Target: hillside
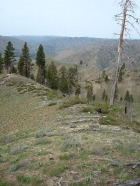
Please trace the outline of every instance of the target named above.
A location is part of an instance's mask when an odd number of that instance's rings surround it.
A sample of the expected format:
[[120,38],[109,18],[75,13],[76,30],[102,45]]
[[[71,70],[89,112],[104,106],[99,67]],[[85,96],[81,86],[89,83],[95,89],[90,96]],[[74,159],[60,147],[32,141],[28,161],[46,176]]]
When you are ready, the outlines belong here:
[[[131,123],[123,113],[122,107],[109,109],[105,103],[86,104],[83,98],[80,103],[75,105],[71,99],[67,97],[63,98],[55,92],[46,87],[40,85],[31,80],[13,73],[12,75],[1,75],[0,78],[0,117],[0,186],[36,185],[49,186],[59,185],[66,186],[75,186],[79,185],[84,186],[97,186],[106,185],[110,186],[130,182],[130,180],[137,180],[140,176],[139,171],[140,139],[138,123]],[[85,80],[97,80],[99,72],[95,70],[81,67],[79,71],[81,81],[84,85]],[[134,79],[140,74],[137,71],[137,75],[132,72],[127,72],[129,76],[125,83],[129,81],[130,88],[133,84]],[[101,86],[105,85],[103,81],[101,84],[94,85],[94,91],[100,90]],[[96,110],[98,106],[102,106],[103,115],[97,114]],[[64,105],[72,103],[74,104],[66,108]],[[89,108],[91,112],[86,112]],[[90,75],[94,72],[94,76]],[[136,108],[137,104],[133,106]]]
[[[83,64],[93,67],[100,70],[106,70],[108,71],[114,69],[117,55],[117,49],[118,41],[114,39],[104,39],[96,38],[80,37],[82,38],[74,37],[68,37],[46,36],[22,36],[6,37],[0,36],[0,50],[3,54],[7,43],[10,39],[13,44],[15,48],[15,56],[19,57],[21,54],[21,50],[24,44],[26,41],[30,50],[30,56],[34,59],[35,59],[37,50],[39,45],[42,44],[47,58],[51,58],[60,62],[63,63],[79,64],[81,59],[83,62]],[[140,40],[128,40],[130,41],[124,42],[123,50],[122,63],[126,63],[126,69],[129,70],[136,70],[140,69],[140,56],[139,52],[140,46]]]

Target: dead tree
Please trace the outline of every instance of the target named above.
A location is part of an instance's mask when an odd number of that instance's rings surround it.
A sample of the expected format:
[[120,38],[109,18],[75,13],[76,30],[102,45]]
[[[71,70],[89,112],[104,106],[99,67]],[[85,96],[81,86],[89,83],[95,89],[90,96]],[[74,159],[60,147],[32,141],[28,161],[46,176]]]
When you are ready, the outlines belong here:
[[[116,66],[114,77],[114,79],[112,89],[110,101],[110,105],[112,105],[114,104],[115,90],[117,82],[117,78],[119,66],[121,63],[122,49],[122,45],[124,40],[124,36],[128,36],[130,31],[131,30],[127,28],[127,25],[129,25],[131,26],[138,32],[135,27],[134,28],[135,23],[139,24],[139,19],[134,16],[135,11],[134,11],[136,8],[137,7],[133,0],[121,0],[121,2],[119,4],[122,10],[122,12],[114,16],[117,23],[117,24],[121,25],[121,29],[120,34],[116,34],[114,35],[119,35],[118,52]],[[131,21],[133,20],[134,22]]]

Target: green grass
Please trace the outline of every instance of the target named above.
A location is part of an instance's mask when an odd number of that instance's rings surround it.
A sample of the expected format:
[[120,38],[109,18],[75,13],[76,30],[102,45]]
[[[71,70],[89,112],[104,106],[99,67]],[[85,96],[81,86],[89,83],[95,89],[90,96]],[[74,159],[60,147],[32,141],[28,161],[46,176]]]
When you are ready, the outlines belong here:
[[55,176],[59,177],[57,176],[61,176],[59,175],[64,172],[67,168],[68,170],[68,166],[64,165],[57,165],[56,167],[51,170],[50,171],[50,175],[51,177]]
[[73,159],[76,155],[73,153],[69,153],[71,154],[63,154],[59,155],[59,159],[62,160],[68,160]]
[[76,97],[73,99],[65,102],[58,108],[60,109],[67,108],[74,105],[79,104],[85,104],[86,102],[86,100],[85,99],[81,99],[81,98]]
[[17,177],[17,181],[21,183],[28,184],[32,184],[37,185],[41,184],[42,180],[38,178],[29,177],[24,175],[18,175]]
[[8,186],[10,185],[6,182],[0,182],[0,186]]

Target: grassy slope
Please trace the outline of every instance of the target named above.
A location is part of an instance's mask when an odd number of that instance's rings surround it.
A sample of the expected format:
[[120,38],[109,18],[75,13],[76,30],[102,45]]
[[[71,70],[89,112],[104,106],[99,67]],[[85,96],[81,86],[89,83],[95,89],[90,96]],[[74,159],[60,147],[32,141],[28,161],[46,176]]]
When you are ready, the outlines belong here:
[[[125,129],[122,122],[122,127],[110,126],[99,126],[98,118],[93,118],[94,115],[90,115],[89,113],[81,113],[80,110],[87,105],[80,105],[76,107],[66,108],[61,110],[57,108],[65,100],[59,99],[57,95],[46,88],[39,85],[28,79],[15,75],[17,76],[8,79],[6,83],[0,87],[0,160],[0,185],[11,185],[15,186],[22,185],[42,185],[55,186],[62,176],[63,186],[74,185],[111,185],[116,181],[123,182],[130,179],[137,179],[140,175],[138,167],[132,170],[132,166],[122,166],[122,164],[129,162],[134,162],[138,160],[140,155],[140,148],[139,144],[140,138],[139,134],[134,132],[130,129]],[[89,130],[91,125],[94,125],[97,130]],[[119,166],[113,166],[111,161],[119,163]],[[57,103],[52,106],[49,106],[50,103]]]

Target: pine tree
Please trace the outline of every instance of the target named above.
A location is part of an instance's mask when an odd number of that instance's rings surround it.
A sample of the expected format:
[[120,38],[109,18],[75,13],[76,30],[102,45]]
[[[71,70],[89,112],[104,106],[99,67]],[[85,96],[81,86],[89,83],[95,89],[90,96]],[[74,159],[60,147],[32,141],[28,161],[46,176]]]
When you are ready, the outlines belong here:
[[119,74],[118,81],[121,82],[123,78],[122,77],[123,74],[121,69],[120,68]]
[[73,89],[76,85],[77,81],[77,77],[74,76],[77,76],[77,67],[75,68],[70,67],[67,71],[67,77],[68,87],[68,91],[69,97],[70,95],[73,91]]
[[93,95],[93,101],[95,101],[96,97],[97,96]]
[[13,65],[12,64],[11,72],[16,74],[17,72],[17,68]]
[[77,84],[75,92],[75,95],[79,96],[80,93],[81,95],[81,86],[78,84]]
[[87,89],[87,101],[90,102],[93,100],[93,85],[92,84],[88,86]]
[[83,65],[83,61],[81,59],[80,61],[80,65]]
[[62,93],[64,93],[68,94],[68,87],[67,74],[67,70],[65,66],[62,66],[59,70],[59,88]]
[[106,82],[109,81],[108,74],[107,76],[106,74],[105,79]]
[[18,68],[18,72],[20,75],[24,75],[24,64],[23,57],[21,55],[18,62],[17,70]]
[[105,97],[104,101],[105,100],[106,103],[108,100],[108,95],[106,93]]
[[15,57],[14,56],[14,49],[13,44],[9,41],[7,44],[6,48],[4,52],[4,61],[7,71],[7,73],[11,74],[11,72],[12,62],[16,61]]
[[57,90],[58,88],[59,83],[58,78],[58,74],[57,69],[53,61],[52,60],[51,64],[48,65],[47,70],[46,77],[47,81],[47,85],[52,89],[53,89]]
[[102,100],[105,100],[106,93],[104,88],[104,90],[102,96]]
[[40,84],[44,84],[45,82],[45,76],[46,72],[45,67],[45,55],[44,50],[42,45],[40,45],[36,54],[36,63],[39,68],[38,72],[39,72],[38,76],[39,75]]
[[3,67],[3,59],[1,53],[0,54],[0,75],[2,73]]
[[102,78],[105,78],[105,69],[102,73]]
[[116,85],[114,98],[117,99],[118,97],[118,92],[119,94],[117,83]]
[[121,68],[123,70],[125,70],[125,64],[124,62]]
[[35,80],[33,72],[30,77],[32,80]]
[[128,90],[127,89],[124,100],[129,102],[130,100],[130,94]]
[[134,100],[132,94],[131,93],[129,100],[131,101],[129,102],[134,102]]
[[31,63],[31,59],[29,53],[29,49],[26,42],[25,43],[22,49],[22,56],[24,65],[23,70],[23,75],[27,77],[30,77],[30,73]]

